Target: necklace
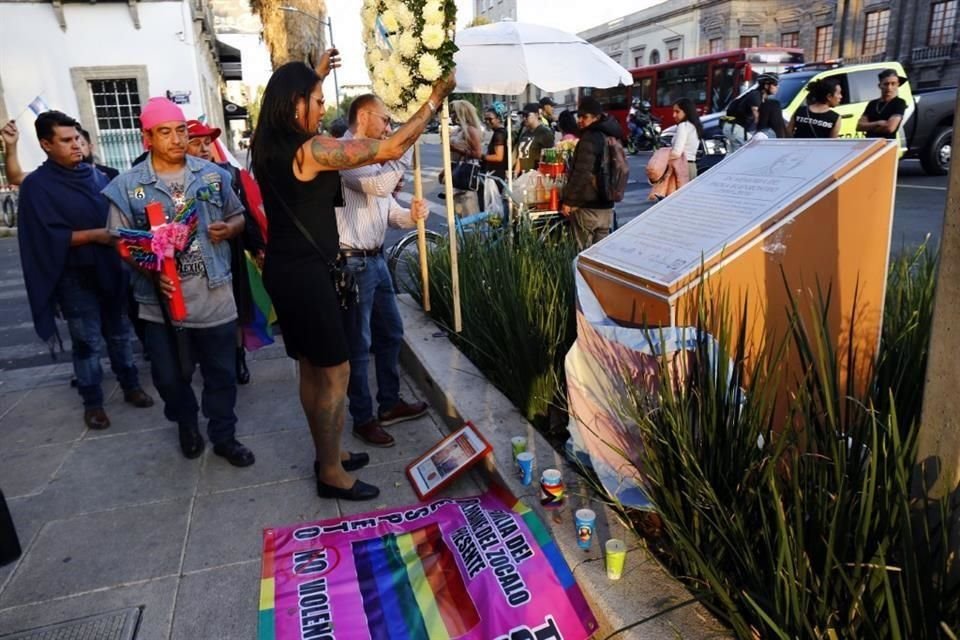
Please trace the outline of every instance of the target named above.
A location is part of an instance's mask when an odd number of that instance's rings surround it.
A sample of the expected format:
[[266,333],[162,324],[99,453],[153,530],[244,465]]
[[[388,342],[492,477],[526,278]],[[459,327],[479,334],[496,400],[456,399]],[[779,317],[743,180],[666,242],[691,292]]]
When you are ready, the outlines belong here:
[[[878,118],[882,117],[887,108],[893,102],[895,98],[885,103],[884,103],[882,99],[878,99],[876,104],[874,106],[875,111],[878,117]],[[883,104],[882,109],[879,105]]]

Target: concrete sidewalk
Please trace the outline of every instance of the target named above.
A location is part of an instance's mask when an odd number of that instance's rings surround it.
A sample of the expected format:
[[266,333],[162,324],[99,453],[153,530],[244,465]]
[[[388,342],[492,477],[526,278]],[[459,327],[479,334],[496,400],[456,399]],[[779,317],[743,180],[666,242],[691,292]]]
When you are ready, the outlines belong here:
[[[255,466],[238,470],[208,450],[199,460],[187,460],[180,454],[175,426],[164,419],[158,397],[149,382],[148,366],[140,366],[146,389],[159,401],[152,409],[135,409],[124,404],[116,383],[105,386],[112,426],[101,433],[84,429],[80,399],[69,385],[72,369],[69,363],[0,373],[0,486],[7,497],[24,551],[19,561],[0,569],[0,638],[11,633],[130,607],[143,607],[138,640],[239,640],[256,638],[261,538],[264,526],[298,523],[417,502],[403,468],[446,433],[436,414],[390,427],[398,445],[389,449],[366,448],[347,431],[343,442],[352,451],[368,450],[373,461],[357,475],[381,487],[381,497],[361,504],[318,499],[313,478],[313,448],[298,399],[294,365],[276,345],[254,354],[251,385],[239,387],[238,436],[258,456]],[[483,491],[473,477],[464,477],[445,495],[472,496]],[[407,399],[420,396],[405,375],[403,393]]]

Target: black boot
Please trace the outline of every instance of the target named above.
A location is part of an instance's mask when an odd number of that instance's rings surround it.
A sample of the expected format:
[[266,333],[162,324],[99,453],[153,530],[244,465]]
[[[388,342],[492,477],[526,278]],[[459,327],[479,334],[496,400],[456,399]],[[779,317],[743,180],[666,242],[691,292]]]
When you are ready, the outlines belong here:
[[236,350],[236,376],[238,384],[245,385],[250,382],[250,375],[245,358],[245,350],[242,346],[238,346]]
[[10,563],[17,559],[21,554],[21,549],[15,528],[4,497],[3,493],[0,491],[0,566]]

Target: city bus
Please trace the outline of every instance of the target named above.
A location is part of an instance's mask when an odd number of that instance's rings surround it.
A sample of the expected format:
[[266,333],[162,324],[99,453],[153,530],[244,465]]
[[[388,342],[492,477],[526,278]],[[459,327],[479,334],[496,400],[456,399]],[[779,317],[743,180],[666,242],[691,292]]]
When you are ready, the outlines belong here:
[[803,49],[765,47],[739,49],[639,67],[631,70],[634,83],[631,87],[618,87],[606,89],[581,88],[580,96],[592,95],[603,104],[606,112],[617,118],[624,128],[632,99],[637,98],[651,102],[653,114],[659,118],[664,128],[673,124],[672,104],[684,96],[692,100],[701,115],[721,111],[760,73],[769,72],[781,73],[793,66],[803,64]]

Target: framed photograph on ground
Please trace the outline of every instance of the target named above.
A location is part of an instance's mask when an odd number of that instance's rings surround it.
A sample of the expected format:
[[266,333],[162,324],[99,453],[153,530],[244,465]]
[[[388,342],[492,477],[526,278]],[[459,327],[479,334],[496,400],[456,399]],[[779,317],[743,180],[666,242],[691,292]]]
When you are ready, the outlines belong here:
[[465,425],[439,442],[407,467],[406,472],[417,495],[422,500],[427,499],[436,492],[451,483],[493,449],[469,420]]

